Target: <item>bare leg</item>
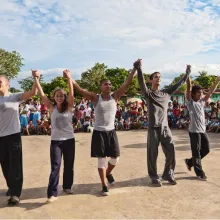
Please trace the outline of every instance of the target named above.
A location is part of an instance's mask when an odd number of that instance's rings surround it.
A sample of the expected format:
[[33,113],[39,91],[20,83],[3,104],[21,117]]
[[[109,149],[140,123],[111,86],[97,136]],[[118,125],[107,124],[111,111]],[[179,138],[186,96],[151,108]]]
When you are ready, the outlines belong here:
[[98,168],[99,175],[103,186],[107,186],[106,179],[106,168]]
[[114,169],[115,165],[113,165],[108,162],[108,166],[106,172],[106,176],[108,176],[112,171]]
[[29,127],[25,128],[25,130],[28,136],[30,136],[29,129],[27,128]]

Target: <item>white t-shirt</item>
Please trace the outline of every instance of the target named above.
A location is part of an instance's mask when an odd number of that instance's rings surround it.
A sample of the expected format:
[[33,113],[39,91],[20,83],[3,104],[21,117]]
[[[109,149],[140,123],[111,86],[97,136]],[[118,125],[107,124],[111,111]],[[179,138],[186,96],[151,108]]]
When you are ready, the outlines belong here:
[[89,106],[88,108],[85,108],[84,112],[83,110],[83,115],[85,113],[86,118],[87,116],[90,117],[92,110]]

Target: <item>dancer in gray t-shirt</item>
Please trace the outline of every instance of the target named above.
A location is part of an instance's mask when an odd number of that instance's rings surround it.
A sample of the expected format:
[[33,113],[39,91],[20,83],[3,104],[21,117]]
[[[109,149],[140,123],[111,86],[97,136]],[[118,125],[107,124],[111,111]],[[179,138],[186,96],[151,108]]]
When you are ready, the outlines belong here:
[[186,97],[187,101],[187,106],[189,111],[190,119],[191,122],[189,128],[189,132],[190,140],[191,144],[192,158],[188,159],[184,159],[188,170],[191,170],[191,167],[194,167],[195,172],[198,178],[206,182],[207,178],[204,171],[203,171],[201,163],[201,159],[205,157],[209,152],[210,150],[208,137],[206,132],[205,117],[205,113],[204,108],[205,104],[208,100],[217,87],[220,81],[220,75],[216,80],[215,84],[213,86],[209,91],[204,98],[202,98],[203,88],[199,85],[197,85],[191,86],[191,80],[192,79],[188,78],[187,83],[187,93]]
[[8,201],[8,205],[17,205],[20,201],[20,197],[22,189],[23,179],[22,153],[22,146],[20,129],[19,114],[19,104],[24,100],[32,97],[37,94],[36,83],[36,78],[31,91],[10,94],[9,89],[9,81],[6,75],[0,75],[0,162],[5,179],[8,187],[8,192],[5,194],[10,197]]
[[187,66],[186,73],[182,79],[176,84],[166,89],[160,89],[161,76],[159,72],[154,72],[150,77],[150,81],[152,86],[150,90],[147,88],[145,83],[142,71],[141,60],[134,63],[134,65],[138,72],[138,79],[141,89],[146,101],[148,108],[149,128],[148,133],[147,152],[147,156],[148,172],[154,186],[160,187],[162,184],[159,177],[157,173],[157,167],[156,163],[158,154],[158,147],[160,142],[164,153],[165,154],[166,160],[164,171],[162,176],[163,180],[167,180],[170,184],[175,185],[176,181],[174,177],[175,159],[175,152],[173,143],[172,139],[172,135],[168,125],[168,116],[167,118],[168,103],[170,99],[171,94],[175,91],[185,82],[188,77],[190,73],[190,66]]

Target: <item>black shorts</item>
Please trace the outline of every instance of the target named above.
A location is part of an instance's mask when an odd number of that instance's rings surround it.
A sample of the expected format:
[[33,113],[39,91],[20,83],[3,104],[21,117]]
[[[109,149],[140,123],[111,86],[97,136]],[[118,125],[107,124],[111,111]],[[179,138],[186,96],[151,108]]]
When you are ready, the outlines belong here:
[[120,156],[120,152],[118,140],[115,130],[107,131],[100,131],[94,130],[93,133],[92,137],[91,150],[91,157],[113,157],[115,158]]

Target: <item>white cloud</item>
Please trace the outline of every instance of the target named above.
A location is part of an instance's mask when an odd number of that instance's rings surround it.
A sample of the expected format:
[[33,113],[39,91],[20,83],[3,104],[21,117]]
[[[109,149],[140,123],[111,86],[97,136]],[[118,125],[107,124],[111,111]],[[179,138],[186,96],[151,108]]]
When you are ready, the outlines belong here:
[[0,0],[0,37],[1,47],[10,50],[16,50],[20,52],[25,59],[25,65],[24,70],[30,67],[37,67],[43,69],[55,69],[64,66],[74,69],[85,67],[87,68],[96,62],[103,62],[112,67],[118,66],[128,68],[130,68],[135,58],[142,57],[147,65],[147,71],[158,69],[162,72],[177,72],[185,68],[185,63],[190,61],[197,66],[203,66],[209,63],[218,62],[216,56],[220,50],[220,11],[217,6],[220,6],[220,0],[204,1],[174,0],[159,1],[149,0],[113,0],[109,1],[91,0],[78,1],[76,0],[64,0],[60,1],[56,0],[25,0],[22,5],[15,1],[8,1]]
[[208,3],[200,1],[196,1],[194,4],[194,7],[199,8],[206,6]]
[[[54,69],[39,69],[41,74],[43,77],[44,82],[50,82],[55,78],[58,76],[62,76],[62,71],[67,68],[56,68]],[[31,70],[27,71],[20,72],[16,78],[12,79],[10,83],[12,87],[19,88],[20,88],[20,86],[18,82],[19,81],[26,78],[31,76]],[[81,69],[70,69],[72,77],[75,79],[80,79],[81,75],[81,74],[84,69],[80,68]]]
[[212,4],[215,6],[216,6],[220,7],[220,0],[212,0]]

